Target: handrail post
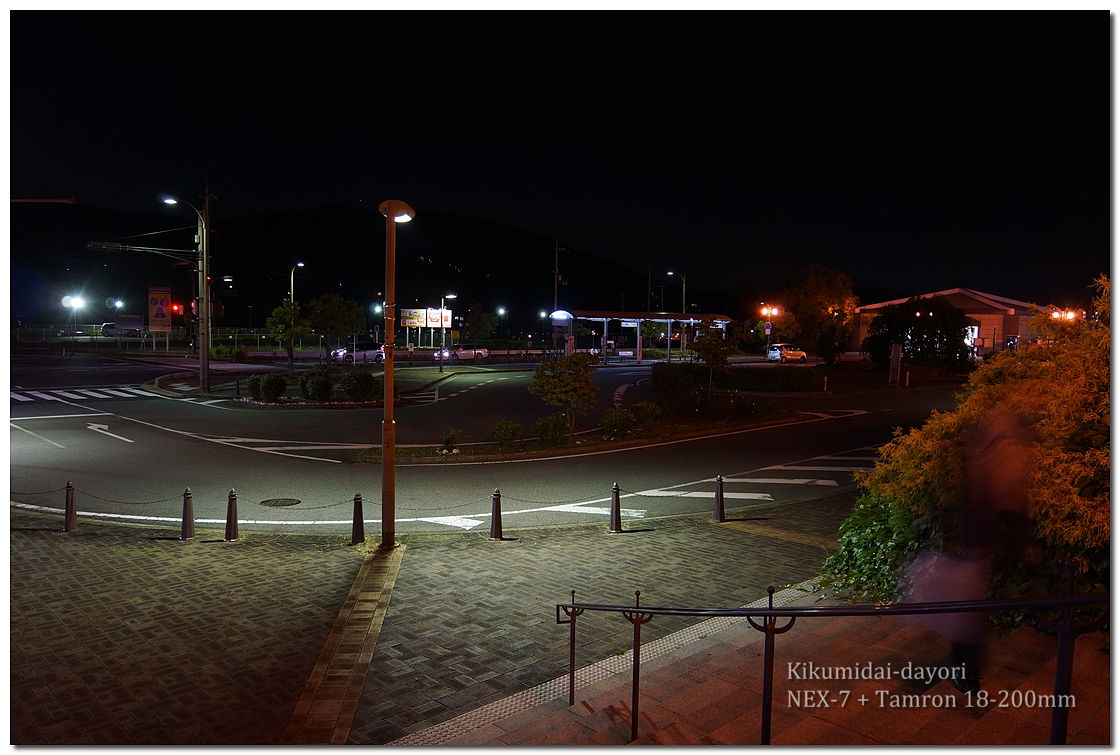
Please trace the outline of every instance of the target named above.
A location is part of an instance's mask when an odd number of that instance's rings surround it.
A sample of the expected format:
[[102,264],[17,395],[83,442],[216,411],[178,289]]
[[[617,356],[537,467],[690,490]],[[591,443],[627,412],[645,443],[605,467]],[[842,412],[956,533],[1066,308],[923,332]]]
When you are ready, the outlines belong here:
[[238,540],[238,525],[237,502],[237,496],[235,490],[231,489],[229,492],[227,504],[227,517],[224,540],[227,542]]
[[726,522],[724,502],[724,481],[721,475],[716,474],[715,483],[716,487],[715,492],[714,515],[715,522],[719,523]]
[[193,516],[193,497],[189,487],[184,490],[183,497],[183,508],[180,540],[185,540],[193,538],[195,534]]
[[610,528],[610,533],[622,533],[620,501],[620,489],[616,481],[612,486],[611,494],[612,498]]
[[365,542],[364,523],[361,493],[356,493],[353,500],[354,506],[352,530],[352,537],[350,545],[358,545]]
[[[1069,711],[1065,702],[1069,697],[1071,688],[1074,644],[1077,634],[1074,629],[1075,607],[1069,606],[1063,610],[1063,618],[1058,629],[1058,648],[1056,664],[1054,689],[1055,703],[1052,713],[1050,744],[1065,745],[1067,736]],[[1074,595],[1074,578],[1072,564],[1067,566],[1067,594]]]
[[491,525],[489,539],[499,541],[503,539],[502,531],[501,512],[501,495],[499,489],[495,489],[492,495],[492,506]]
[[72,481],[68,481],[65,490],[65,511],[63,532],[74,532],[77,527],[76,512],[75,489]]
[[[582,609],[577,609],[573,607],[569,614],[570,618],[569,659],[569,706],[575,705],[576,667],[576,617],[582,613]],[[574,605],[575,602],[575,591],[571,590],[571,600]]]
[[643,614],[637,610],[640,606],[640,591],[635,591],[635,610],[623,612],[623,616],[633,624],[632,674],[631,727],[631,742],[636,741],[639,716],[640,670],[640,647],[641,625],[649,622],[653,619],[653,614]]

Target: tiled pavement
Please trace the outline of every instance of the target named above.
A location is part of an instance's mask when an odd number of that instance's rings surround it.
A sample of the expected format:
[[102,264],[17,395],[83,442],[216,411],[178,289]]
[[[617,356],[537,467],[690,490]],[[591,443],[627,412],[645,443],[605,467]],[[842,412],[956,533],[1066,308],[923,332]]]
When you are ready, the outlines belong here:
[[[76,533],[63,534],[55,517],[12,511],[10,515],[11,693],[11,742],[21,744],[252,744],[279,743],[316,668],[364,559],[342,536],[243,533],[238,542],[222,543],[220,533],[201,532],[195,540],[181,543],[175,530],[80,520]],[[726,605],[748,603],[770,586],[813,577],[826,551],[818,545],[744,532],[696,517],[642,521],[642,531],[610,535],[604,525],[509,531],[505,542],[491,542],[483,535],[402,536],[406,548],[348,735],[349,743],[385,743],[562,675],[567,659],[566,631],[554,622],[554,604],[567,600],[573,588],[581,600],[628,602],[639,589],[646,604]],[[626,649],[629,633],[604,619],[586,621],[579,656],[590,663]],[[851,503],[840,497],[816,501],[805,513],[815,536],[834,532]],[[648,629],[649,640],[681,628],[688,621],[668,620]],[[752,517],[766,516],[766,509],[753,509]]]
[[[720,525],[703,516],[643,520],[635,531],[611,535],[604,524],[508,531],[502,543],[480,534],[411,535],[386,559],[350,546],[346,536],[243,533],[239,542],[223,543],[219,532],[200,532],[194,541],[180,542],[176,530],[80,520],[76,533],[63,534],[59,518],[13,510],[10,515],[11,735],[12,744],[265,744],[288,743],[542,744],[625,743],[629,725],[624,654],[630,647],[631,625],[598,613],[580,618],[578,656],[581,668],[594,663],[576,706],[566,706],[567,627],[555,625],[554,606],[575,594],[584,602],[630,603],[639,589],[643,605],[732,606],[754,603],[767,589],[813,578],[829,548],[828,538],[851,507],[850,493],[801,504],[797,524],[785,522],[778,508],[754,507]],[[758,637],[753,631],[710,631],[696,619],[660,617],[643,628],[643,648],[668,650],[648,653],[639,744],[754,743],[758,734]],[[984,718],[986,728],[945,719],[905,716],[916,741],[867,712],[837,721],[829,711],[793,711],[775,702],[775,743],[802,744],[941,742],[947,734],[969,744],[1044,743],[1047,711],[1019,709]],[[944,640],[912,629],[829,620],[805,620],[808,631],[779,640],[784,660],[820,651],[813,638],[831,643],[817,661],[867,659],[867,646],[891,660],[919,657],[935,663],[944,657]],[[1109,678],[1091,669],[1104,665],[1094,641],[1080,641],[1075,691],[1078,695],[1076,743],[1108,743]],[[1043,694],[1053,673],[1051,638],[1025,633],[1016,644],[993,647],[993,683],[1022,685]],[[604,681],[595,669],[622,672]]]

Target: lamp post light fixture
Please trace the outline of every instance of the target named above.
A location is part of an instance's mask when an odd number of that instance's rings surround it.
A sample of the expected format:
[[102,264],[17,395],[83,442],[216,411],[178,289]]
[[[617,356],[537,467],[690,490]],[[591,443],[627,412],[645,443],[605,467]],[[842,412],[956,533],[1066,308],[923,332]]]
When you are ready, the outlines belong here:
[[298,261],[291,267],[290,274],[290,284],[289,293],[291,302],[295,302],[294,293],[294,275],[296,268],[305,266],[305,262]]
[[439,364],[439,372],[442,373],[445,360],[447,356],[446,350],[445,337],[444,314],[445,300],[458,298],[455,293],[448,293],[441,297],[440,315],[441,327],[441,344]]
[[165,195],[162,202],[169,205],[185,204],[195,212],[198,220],[197,240],[198,244],[198,277],[199,359],[199,386],[202,393],[208,393],[210,387],[209,364],[211,335],[210,322],[209,273],[209,196],[208,187],[205,193],[202,211],[189,202]]
[[63,297],[62,301],[62,305],[70,309],[72,314],[72,326],[71,333],[72,341],[76,343],[77,330],[76,327],[76,314],[79,309],[83,309],[85,305],[85,300],[79,296],[72,296],[68,295]]
[[[682,313],[687,314],[687,298],[686,294],[687,288],[687,279],[686,274],[682,272],[668,271],[666,275],[670,276],[679,275],[682,281]],[[680,349],[682,358],[683,358],[687,340],[684,322],[682,320],[681,331],[681,342]],[[671,337],[668,345],[671,345]]]
[[395,547],[395,466],[396,432],[394,413],[394,349],[396,314],[395,270],[396,242],[396,224],[410,221],[416,213],[406,202],[391,199],[381,203],[378,208],[386,219],[385,308],[384,379],[384,407],[382,429],[382,528],[381,549],[391,549]]

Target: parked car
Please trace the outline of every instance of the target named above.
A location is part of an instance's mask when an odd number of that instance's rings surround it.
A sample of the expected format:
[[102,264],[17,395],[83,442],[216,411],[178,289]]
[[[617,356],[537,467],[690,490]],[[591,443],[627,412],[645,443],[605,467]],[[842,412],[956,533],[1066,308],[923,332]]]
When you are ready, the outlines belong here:
[[460,344],[460,345],[447,349],[441,351],[437,350],[433,355],[435,360],[460,361],[480,361],[489,357],[489,349],[480,345],[470,344]]
[[771,345],[767,353],[767,361],[777,361],[781,362],[794,361],[804,362],[807,361],[807,355],[805,351],[791,344],[783,343]]
[[331,360],[336,362],[381,363],[385,361],[384,345],[380,343],[365,343],[359,342],[356,347],[352,346],[344,347],[333,350],[330,355]]

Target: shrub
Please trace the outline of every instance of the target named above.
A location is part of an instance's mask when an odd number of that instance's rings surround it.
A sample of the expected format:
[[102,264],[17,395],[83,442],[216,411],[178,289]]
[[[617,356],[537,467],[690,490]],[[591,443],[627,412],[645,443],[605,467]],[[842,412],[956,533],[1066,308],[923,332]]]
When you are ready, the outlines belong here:
[[340,387],[345,396],[352,401],[369,401],[374,399],[378,394],[379,385],[383,385],[382,378],[376,378],[369,372],[355,370],[347,373],[340,379]]
[[[330,395],[330,390],[331,382],[326,369],[322,367],[315,367],[299,375],[299,384],[301,395],[308,399],[321,400],[326,400]],[[326,392],[326,396],[322,398],[317,397],[315,390],[322,391],[321,380],[326,380],[328,385]]]
[[492,436],[495,442],[500,446],[510,445],[521,441],[524,437],[524,427],[519,423],[507,420],[500,420],[495,425],[492,431]]
[[457,445],[462,433],[461,429],[455,428],[449,428],[442,437],[442,447],[441,452],[445,454],[449,454],[457,452]]
[[635,418],[632,412],[627,409],[619,407],[610,409],[604,412],[602,420],[603,432],[604,437],[611,438],[623,436],[629,433],[635,426]]
[[247,383],[248,388],[251,399],[256,401],[260,401],[263,399],[262,388],[262,381],[264,376],[260,374],[254,374],[249,377]]
[[532,428],[532,432],[543,445],[550,446],[558,445],[566,436],[568,428],[566,417],[561,413],[555,413],[534,421]]
[[329,401],[333,394],[333,384],[329,377],[325,375],[315,375],[308,380],[306,397],[315,402],[325,403]]
[[751,419],[774,413],[778,406],[775,400],[768,397],[753,396],[734,391],[720,391],[715,393],[707,403],[705,410],[707,414],[715,418]]
[[652,424],[660,420],[662,416],[661,408],[655,403],[648,401],[642,401],[634,407],[637,413],[637,421],[644,425]]
[[247,347],[243,345],[239,345],[232,353],[232,361],[236,363],[244,363],[248,362],[248,351]]
[[286,380],[278,373],[270,372],[261,376],[260,387],[261,400],[267,403],[276,403],[280,397],[284,394],[287,386]]

